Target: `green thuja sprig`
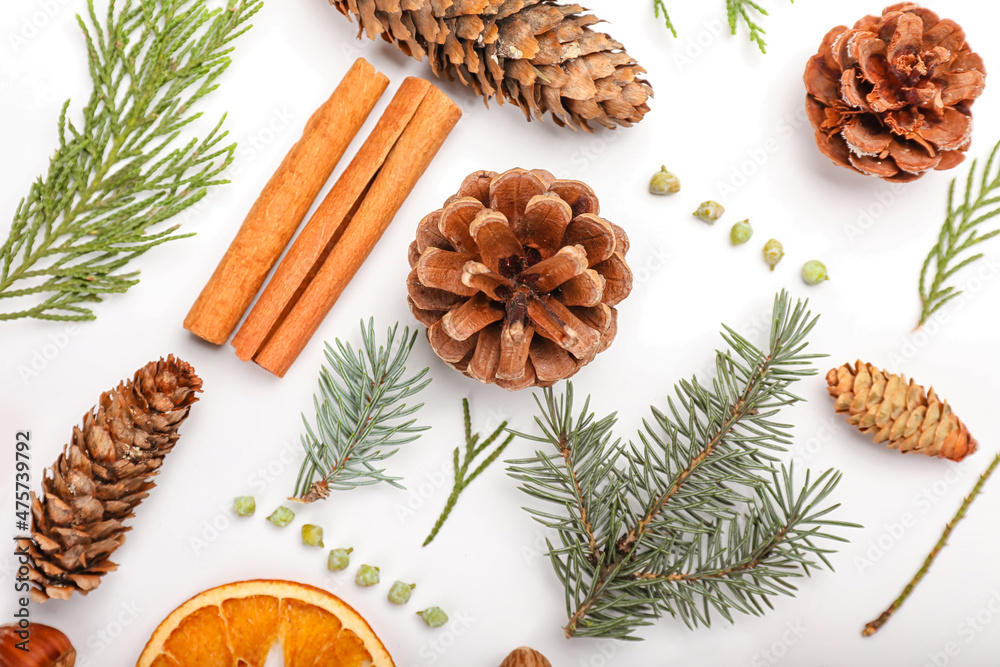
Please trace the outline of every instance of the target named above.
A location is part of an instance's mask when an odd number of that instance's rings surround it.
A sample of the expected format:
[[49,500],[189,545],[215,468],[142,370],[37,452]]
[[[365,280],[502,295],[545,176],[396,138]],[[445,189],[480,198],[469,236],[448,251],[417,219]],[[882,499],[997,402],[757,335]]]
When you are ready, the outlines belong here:
[[[739,23],[743,22],[749,31],[749,39],[758,46],[762,53],[766,53],[767,44],[764,38],[766,31],[759,23],[760,17],[768,17],[768,11],[755,0],[726,0],[726,11],[728,24],[733,36],[737,34]],[[663,18],[667,27],[676,39],[677,32],[667,10],[665,0],[653,0],[655,16]]]
[[952,181],[948,195],[947,214],[936,244],[926,258],[920,273],[919,288],[921,311],[918,328],[948,302],[962,294],[962,290],[947,283],[958,271],[983,257],[983,253],[968,254],[975,246],[1000,234],[1000,227],[983,233],[980,226],[1000,214],[1000,161],[996,160],[1000,147],[999,142],[991,153],[978,181],[976,177],[978,160],[973,162],[965,183],[965,193],[962,201],[956,208],[955,201],[955,191],[957,179]]
[[744,23],[749,31],[749,40],[757,44],[762,53],[766,53],[766,43],[763,36],[767,32],[757,22],[761,16],[768,16],[768,12],[759,4],[753,0],[726,0],[727,8],[727,17],[731,32],[735,36],[740,19]]
[[667,28],[675,38],[678,36],[676,29],[670,17],[664,0],[654,0],[654,6],[655,16],[661,17],[661,12]]
[[233,41],[251,26],[246,22],[263,6],[261,0],[231,0],[225,9],[209,9],[205,0],[111,0],[103,23],[89,0],[87,19],[77,16],[87,44],[87,61],[94,86],[80,126],[71,119],[67,100],[58,121],[58,145],[45,175],[38,177],[18,207],[7,240],[0,247],[0,304],[0,321],[27,318],[67,321],[94,320],[90,305],[113,293],[123,293],[138,282],[138,271],[125,270],[133,259],[160,244],[190,235],[177,233],[178,225],[156,231],[156,227],[202,199],[210,187],[227,182],[218,178],[233,159],[236,144],[224,145],[223,117],[203,138],[182,138],[188,126],[202,115],[191,111],[193,105],[217,88],[217,81],[229,64]]
[[527,510],[556,535],[548,544],[551,563],[566,592],[566,636],[635,639],[635,631],[667,614],[679,618],[688,626],[708,625],[715,614],[731,621],[734,613],[763,614],[775,596],[795,594],[794,579],[829,564],[827,542],[845,541],[831,529],[855,526],[828,517],[839,506],[826,503],[841,477],[832,469],[796,484],[792,468],[780,463],[772,452],[784,451],[792,442],[789,426],[776,419],[781,408],[801,401],[791,390],[792,383],[816,373],[805,339],[816,322],[802,302],[792,305],[784,291],[775,299],[769,348],[763,351],[726,326],[723,337],[730,349],[716,352],[716,378],[708,385],[693,378],[679,382],[665,410],[654,409],[635,443],[613,439],[615,414],[597,420],[587,401],[577,414],[571,384],[561,396],[547,388],[538,399],[540,435],[518,435],[546,446],[532,457],[508,462],[509,473],[529,496],[550,506]]
[[461,493],[484,471],[495,462],[515,437],[512,433],[499,446],[493,450],[479,466],[469,475],[469,470],[474,460],[491,446],[504,432],[507,426],[506,420],[481,443],[479,443],[480,434],[473,435],[471,431],[471,417],[468,399],[463,399],[465,438],[464,456],[460,463],[460,448],[456,447],[453,453],[453,462],[455,474],[455,485],[440,516],[422,546],[428,546],[437,535],[456,504]]
[[431,381],[428,368],[407,376],[406,362],[418,335],[407,327],[398,337],[398,324],[389,329],[384,345],[376,345],[373,319],[366,325],[362,322],[362,350],[357,350],[335,338],[335,345],[327,344],[325,352],[327,364],[321,367],[318,394],[314,396],[315,425],[303,415],[306,432],[301,439],[306,456],[298,476],[293,499],[307,503],[327,498],[332,490],[346,490],[384,482],[401,489],[400,478],[387,475],[381,463],[394,455],[400,446],[416,440],[428,427],[418,426],[412,417],[424,404],[408,405],[403,401],[421,392]]

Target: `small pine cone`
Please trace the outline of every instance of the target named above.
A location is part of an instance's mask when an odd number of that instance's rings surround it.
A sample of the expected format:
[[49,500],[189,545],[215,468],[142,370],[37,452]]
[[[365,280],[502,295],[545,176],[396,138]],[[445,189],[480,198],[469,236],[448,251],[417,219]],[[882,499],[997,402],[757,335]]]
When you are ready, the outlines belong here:
[[913,181],[930,169],[947,170],[961,163],[972,136],[972,104],[984,91],[986,72],[981,58],[971,50],[959,25],[909,1],[885,8],[881,17],[866,16],[851,29],[840,25],[825,36],[818,54],[809,61],[804,77],[807,93],[806,106],[820,150],[837,164],[891,181]]
[[29,578],[37,587],[30,592],[33,600],[40,603],[52,598],[67,599],[75,592],[86,594],[98,586],[103,575],[118,568],[108,558],[125,540],[125,522],[155,485],[152,479],[179,437],[178,431],[203,384],[190,365],[170,355],[165,361],[151,362],[137,372],[132,380],[121,383],[116,390],[103,393],[97,406],[83,417],[83,427],[74,427],[72,440],[42,480],[42,498],[32,495],[32,539],[25,544],[30,557]]
[[632,274],[625,260],[629,240],[622,229],[598,216],[600,203],[592,189],[579,181],[557,180],[549,172],[514,169],[501,174],[483,171],[468,175],[457,194],[446,201],[445,207],[425,217],[410,248],[409,303],[414,316],[428,327],[429,342],[440,358],[468,376],[512,391],[533,386],[546,387],[571,376],[611,344],[617,332],[617,306],[632,289]]
[[890,374],[871,365],[857,361],[853,369],[848,363],[829,372],[827,378],[829,393],[836,399],[835,408],[838,413],[848,414],[848,423],[858,427],[862,433],[874,433],[874,443],[888,442],[887,446],[903,453],[915,452],[928,456],[960,461],[977,450],[978,445],[962,421],[952,413],[951,407],[937,396],[932,387],[925,396],[924,388],[902,375]]
[[435,75],[451,80],[457,79],[481,96],[516,103],[528,119],[550,113],[556,124],[590,131],[589,120],[607,127],[629,126],[643,119],[653,90],[642,76],[645,72],[615,39],[590,27],[600,21],[577,4],[565,4],[548,0],[329,0],[342,14],[359,22],[359,31],[372,39],[380,36],[417,60],[427,57]]
[[552,667],[550,661],[538,651],[527,647],[520,647],[511,652],[499,667]]

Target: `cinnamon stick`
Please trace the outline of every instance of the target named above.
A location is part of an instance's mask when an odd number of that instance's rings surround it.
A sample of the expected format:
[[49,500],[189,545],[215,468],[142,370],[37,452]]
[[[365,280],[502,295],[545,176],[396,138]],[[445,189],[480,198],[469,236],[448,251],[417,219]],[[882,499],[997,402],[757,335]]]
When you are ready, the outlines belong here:
[[363,59],[358,59],[330,97],[310,118],[299,141],[291,149],[254,204],[233,241],[185,319],[185,328],[209,342],[220,345],[226,342],[347,148],[388,85],[388,79]]
[[430,86],[413,117],[378,171],[360,205],[341,236],[301,295],[253,358],[256,363],[280,377],[286,373],[372,250],[460,117],[461,110],[437,88]]
[[245,361],[250,360],[260,349],[304,291],[330,253],[349,222],[351,212],[356,209],[385,160],[412,119],[431,86],[428,81],[412,77],[406,79],[386,109],[372,133],[293,243],[232,341],[238,357]]

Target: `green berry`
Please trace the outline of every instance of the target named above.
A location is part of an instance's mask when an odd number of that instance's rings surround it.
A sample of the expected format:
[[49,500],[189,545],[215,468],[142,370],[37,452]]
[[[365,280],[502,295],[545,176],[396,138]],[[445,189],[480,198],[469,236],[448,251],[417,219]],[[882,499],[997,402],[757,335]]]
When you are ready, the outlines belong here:
[[388,599],[392,604],[399,605],[405,605],[410,599],[412,590],[415,588],[416,584],[407,584],[398,580],[393,583],[388,594]]
[[253,496],[240,496],[235,498],[234,503],[234,512],[239,516],[245,517],[252,516],[255,512],[255,500]]
[[378,584],[380,580],[379,572],[379,568],[365,564],[363,564],[359,569],[355,579],[356,584],[363,587],[369,587]]
[[287,527],[293,520],[295,515],[292,510],[284,506],[280,506],[266,519],[278,527]]
[[327,565],[329,570],[334,571],[341,571],[347,568],[350,562],[350,554],[353,550],[353,548],[337,548],[330,551]]
[[303,545],[323,548],[323,540],[323,528],[320,526],[312,524],[306,524],[302,526],[301,533]]
[[432,607],[417,613],[424,621],[427,626],[433,628],[440,627],[449,621],[447,614],[440,607]]
[[821,262],[817,260],[810,260],[804,264],[802,271],[802,275],[805,282],[810,285],[816,285],[824,281],[829,280],[829,276],[826,266]]
[[714,224],[725,212],[725,208],[717,202],[710,200],[702,203],[692,215],[710,224]]
[[662,166],[660,171],[654,174],[650,180],[649,189],[650,193],[656,195],[665,195],[674,194],[680,191],[681,187],[680,180],[672,173],[667,170],[665,166]]
[[753,230],[748,220],[744,220],[734,224],[731,229],[730,236],[731,241],[734,246],[747,243],[753,235]]
[[771,239],[764,244],[763,255],[766,262],[771,268],[772,272],[776,265],[780,262],[784,255],[783,247],[781,243],[775,239]]

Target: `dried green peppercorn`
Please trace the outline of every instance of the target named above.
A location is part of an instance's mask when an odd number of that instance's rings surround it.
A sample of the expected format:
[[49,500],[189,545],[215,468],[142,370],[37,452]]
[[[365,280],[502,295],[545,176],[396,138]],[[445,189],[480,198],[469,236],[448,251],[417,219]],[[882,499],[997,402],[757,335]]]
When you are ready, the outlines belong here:
[[680,191],[681,187],[680,180],[672,173],[667,170],[665,166],[662,166],[660,171],[653,175],[650,181],[649,188],[650,193],[656,195],[665,195],[674,194]]
[[239,496],[234,499],[234,511],[238,516],[245,517],[252,516],[255,512],[255,498],[252,496]]
[[829,279],[827,268],[823,263],[817,260],[811,260],[806,262],[802,269],[802,275],[805,282],[810,285],[816,285]]
[[287,507],[283,506],[280,506],[266,519],[278,527],[287,527],[293,520],[295,515],[293,511]]
[[330,571],[341,571],[347,568],[350,562],[350,555],[354,548],[337,548],[331,550],[329,554],[327,566]]
[[301,535],[303,544],[307,546],[323,547],[323,528],[320,526],[312,524],[306,524],[302,526]]
[[397,605],[405,605],[410,599],[412,591],[417,584],[407,584],[398,580],[393,583],[387,597],[390,602]]
[[780,262],[784,255],[783,247],[781,243],[775,239],[771,239],[765,243],[763,250],[763,255],[766,262],[771,268],[772,272],[776,265]]
[[427,626],[433,628],[440,627],[449,621],[447,614],[440,607],[431,607],[423,611],[417,612],[417,613],[424,621]]
[[693,213],[694,216],[710,224],[714,224],[725,212],[725,208],[716,201],[709,200],[702,203]]
[[378,584],[380,580],[379,568],[374,566],[363,564],[359,569],[355,579],[356,584],[363,587],[369,587]]
[[753,237],[753,229],[748,220],[744,220],[736,223],[731,227],[730,238],[731,242],[734,246],[746,243]]

